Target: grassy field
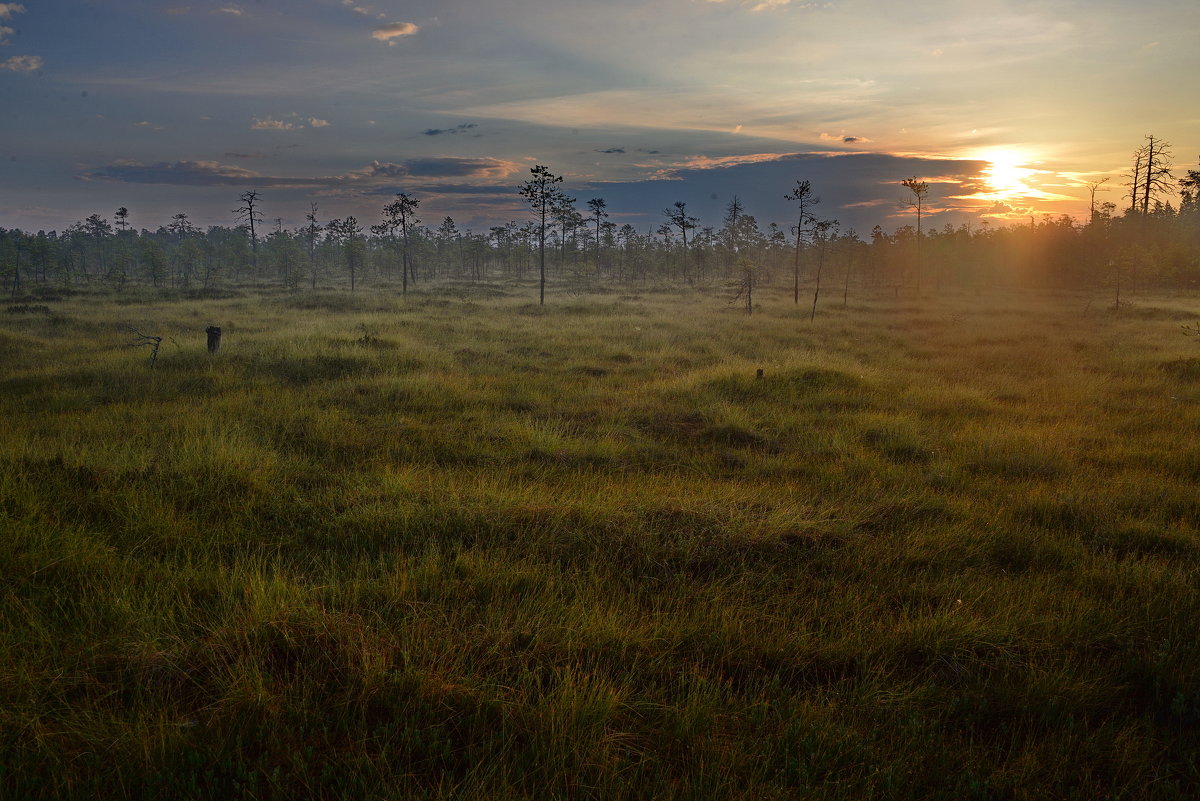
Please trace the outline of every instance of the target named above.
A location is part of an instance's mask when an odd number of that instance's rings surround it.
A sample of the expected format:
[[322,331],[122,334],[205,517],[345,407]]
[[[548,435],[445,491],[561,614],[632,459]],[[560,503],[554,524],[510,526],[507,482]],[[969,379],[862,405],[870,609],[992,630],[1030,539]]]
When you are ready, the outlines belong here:
[[[807,310],[768,290],[750,318],[712,290],[552,294],[540,309],[529,286],[440,286],[403,301],[390,290],[286,294],[244,290],[215,297],[76,295],[20,301],[0,317],[0,797],[16,798],[1195,799],[1200,786],[1200,344],[1180,330],[1200,318],[1200,297],[1143,297],[1116,316],[1099,297],[1015,293],[832,299],[809,324]],[[128,328],[166,337],[153,370]],[[206,325],[225,328],[220,353],[204,352]]]

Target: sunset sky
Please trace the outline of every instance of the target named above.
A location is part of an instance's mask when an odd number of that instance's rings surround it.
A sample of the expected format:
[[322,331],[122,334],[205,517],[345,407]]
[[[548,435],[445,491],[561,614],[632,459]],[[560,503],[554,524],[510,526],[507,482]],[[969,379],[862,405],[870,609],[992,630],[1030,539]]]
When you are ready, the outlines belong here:
[[514,0],[507,4],[459,1],[251,0],[243,2],[27,0],[0,4],[0,227],[59,230],[89,214],[128,206],[132,225],[153,230],[182,210],[198,225],[232,225],[239,192],[259,190],[266,218],[297,227],[314,200],[322,220],[354,214],[367,225],[396,191],[422,199],[421,218],[433,227],[446,215],[475,230],[527,216],[515,189],[536,162],[566,177],[565,187],[584,211],[587,198],[604,197],[616,223],[658,224],[661,209],[680,199],[706,225],[719,225],[723,207],[737,193],[760,222],[788,223],[792,211],[782,195],[803,178],[825,199],[819,210],[866,235],[876,223],[890,230],[910,220],[901,180],[915,175],[928,181],[935,225],[993,214],[997,222],[1047,213],[1086,216],[1088,182],[1112,175],[1096,199],[1120,205],[1131,152],[1151,133],[1172,143],[1178,177],[1200,151],[1200,4],[1190,0],[927,1],[923,2],[744,0]]

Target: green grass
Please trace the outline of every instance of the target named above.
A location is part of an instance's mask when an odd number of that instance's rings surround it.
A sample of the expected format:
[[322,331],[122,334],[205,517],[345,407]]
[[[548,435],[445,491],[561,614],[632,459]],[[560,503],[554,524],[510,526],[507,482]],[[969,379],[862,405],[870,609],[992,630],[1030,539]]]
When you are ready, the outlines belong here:
[[[1080,799],[1196,797],[1200,740],[1200,353],[1177,325],[1200,312],[1200,298],[1138,298],[1137,314],[1085,314],[1087,298],[1065,295],[871,296],[819,310],[815,324],[781,292],[761,291],[762,310],[748,318],[708,291],[577,294],[533,306],[529,287],[454,285],[413,294],[220,292],[210,297],[68,295],[0,313],[0,794],[7,798]],[[154,370],[126,330],[166,336]],[[221,353],[204,353],[206,325],[225,328]]]

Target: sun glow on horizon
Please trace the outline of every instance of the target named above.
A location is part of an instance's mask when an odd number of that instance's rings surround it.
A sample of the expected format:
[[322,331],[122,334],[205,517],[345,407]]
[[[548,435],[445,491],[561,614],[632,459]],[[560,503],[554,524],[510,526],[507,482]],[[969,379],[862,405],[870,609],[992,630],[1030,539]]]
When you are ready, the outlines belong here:
[[1026,219],[1029,215],[1064,211],[1060,204],[1078,202],[1078,197],[1061,193],[1063,174],[1042,167],[1042,161],[1031,152],[1014,148],[998,148],[975,152],[968,157],[987,164],[967,186],[975,191],[953,197],[958,199],[987,205],[979,211],[985,216],[1000,220]]
[[1024,154],[1009,150],[998,150],[987,153],[984,157],[990,164],[983,172],[989,191],[981,194],[993,199],[1002,201],[1039,194],[1028,182],[1038,171],[1025,166],[1030,161]]

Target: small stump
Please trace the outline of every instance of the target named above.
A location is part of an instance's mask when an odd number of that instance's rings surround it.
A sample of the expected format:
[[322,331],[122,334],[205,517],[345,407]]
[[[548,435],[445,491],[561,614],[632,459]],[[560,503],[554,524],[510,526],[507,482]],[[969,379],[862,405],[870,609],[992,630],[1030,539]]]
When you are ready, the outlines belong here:
[[222,330],[219,326],[210,326],[206,329],[207,339],[207,348],[209,353],[213,354],[217,352],[220,346]]

